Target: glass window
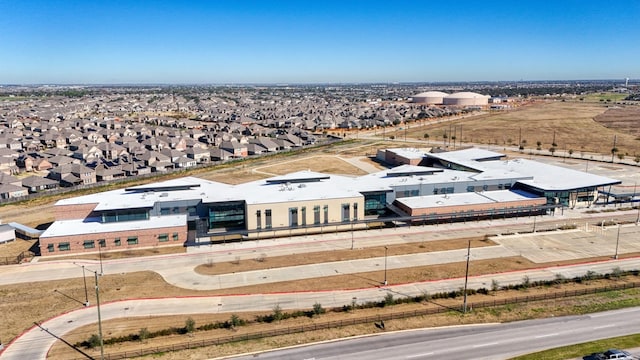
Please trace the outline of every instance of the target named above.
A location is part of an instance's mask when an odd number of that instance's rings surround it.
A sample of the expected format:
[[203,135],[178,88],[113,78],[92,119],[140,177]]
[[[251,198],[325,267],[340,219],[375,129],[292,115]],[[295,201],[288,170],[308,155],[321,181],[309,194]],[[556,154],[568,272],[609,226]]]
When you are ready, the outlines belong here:
[[323,207],[324,217],[324,223],[327,224],[328,224],[329,220],[329,214],[328,205],[324,205]]
[[121,246],[121,239],[119,238],[115,238],[114,241],[114,245],[117,246]]
[[475,191],[474,186],[467,186],[467,192],[473,192]]
[[106,240],[104,239],[99,239],[98,242],[100,247],[102,248],[106,247]]
[[272,213],[271,209],[266,209],[265,212],[265,228],[270,229],[272,228]]
[[262,223],[261,210],[257,210],[256,213],[256,217],[257,225],[256,227],[258,230],[261,229]]
[[350,221],[350,204],[346,203],[348,204],[342,204],[342,221],[345,222]]
[[102,223],[120,222],[127,221],[146,220],[150,217],[147,209],[124,209],[122,210],[118,210],[106,211],[102,213]]
[[454,187],[448,187],[447,189],[447,193],[454,193]]
[[410,192],[410,196],[415,197],[415,196],[419,196],[419,190],[411,190]]
[[161,208],[160,211],[160,215],[169,215],[170,213],[170,209],[168,208]]
[[83,243],[84,248],[86,249],[90,249],[95,247],[95,243],[94,240],[85,240]]
[[169,240],[169,237],[167,233],[163,233],[165,234],[159,234],[158,237],[158,241],[161,242],[165,242]]
[[195,206],[191,206],[187,208],[188,215],[193,216],[197,215],[197,210]]
[[301,209],[301,225],[306,225],[306,207],[303,206]]
[[137,245],[138,243],[138,237],[134,236],[132,237],[128,237],[127,240],[127,244],[130,245]]
[[289,226],[292,227],[297,227],[298,225],[298,208],[296,207],[294,208],[289,208]]
[[358,218],[358,205],[357,203],[353,203],[353,216],[354,220],[357,220]]
[[47,245],[47,248],[48,252],[54,252],[54,245],[55,244],[51,243]]
[[175,241],[178,241],[179,239],[179,234],[176,232],[175,231],[172,235],[172,239]]
[[70,243],[68,242],[62,242],[58,244],[58,250],[61,251],[69,251],[70,249]]
[[313,209],[314,213],[314,224],[316,225],[320,224],[320,206],[316,205]]

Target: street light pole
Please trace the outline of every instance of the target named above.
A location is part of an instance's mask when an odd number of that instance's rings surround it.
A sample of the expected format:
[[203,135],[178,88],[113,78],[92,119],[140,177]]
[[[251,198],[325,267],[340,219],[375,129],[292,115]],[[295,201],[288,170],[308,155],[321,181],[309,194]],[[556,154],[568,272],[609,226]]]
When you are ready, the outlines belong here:
[[100,240],[98,242],[99,255],[100,269],[100,275],[102,275],[104,274],[103,269],[102,257],[101,252],[101,245],[102,247]]
[[463,313],[467,313],[467,294],[468,276],[469,270],[470,254],[470,250],[471,240],[469,240],[468,243],[468,250],[466,258],[466,266],[465,277],[463,297]]
[[618,260],[618,250],[620,234],[620,224],[616,224],[618,225],[616,241],[616,245],[614,259]]
[[98,323],[98,324],[100,343],[100,351],[101,357],[99,359],[104,360],[104,344],[102,331],[101,320],[100,303],[99,296],[98,271],[94,272],[95,278],[96,301],[97,305]]
[[85,301],[84,306],[87,307],[89,306],[88,293],[87,284],[86,282],[85,267],[86,266],[82,265],[83,274],[83,278],[85,293]]
[[384,271],[384,280],[383,284],[386,286],[388,284],[387,279],[387,252],[388,248],[389,247],[385,246],[385,254]]
[[352,219],[351,226],[351,250],[355,249],[354,248],[354,235],[353,228],[354,226],[353,221]]

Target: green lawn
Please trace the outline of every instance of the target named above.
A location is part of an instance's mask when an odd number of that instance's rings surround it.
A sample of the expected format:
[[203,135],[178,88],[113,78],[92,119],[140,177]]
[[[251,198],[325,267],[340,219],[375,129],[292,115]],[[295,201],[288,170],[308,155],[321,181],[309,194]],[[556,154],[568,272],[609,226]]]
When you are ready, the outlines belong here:
[[640,347],[640,333],[632,335],[595,341],[591,342],[553,349],[512,358],[512,360],[562,360],[574,358],[578,358],[598,352],[603,352],[608,349],[612,348],[621,349],[628,349]]

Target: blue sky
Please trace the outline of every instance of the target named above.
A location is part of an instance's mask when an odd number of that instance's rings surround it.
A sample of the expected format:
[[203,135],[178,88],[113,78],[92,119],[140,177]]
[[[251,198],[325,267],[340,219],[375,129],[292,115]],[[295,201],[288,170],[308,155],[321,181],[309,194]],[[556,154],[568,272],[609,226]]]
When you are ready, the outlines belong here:
[[589,0],[524,1],[376,1],[305,1],[231,0],[225,1],[19,0],[0,0],[0,84],[81,83],[180,83],[307,83],[472,81],[640,78],[640,0],[593,1]]

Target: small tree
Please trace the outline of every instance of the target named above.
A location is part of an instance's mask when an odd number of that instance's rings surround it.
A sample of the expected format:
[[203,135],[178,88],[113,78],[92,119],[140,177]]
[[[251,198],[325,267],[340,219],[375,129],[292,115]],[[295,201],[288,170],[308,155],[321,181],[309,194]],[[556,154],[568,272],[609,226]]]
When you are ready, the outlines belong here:
[[541,141],[538,141],[536,142],[537,146],[537,150],[541,150],[541,145],[542,145]]
[[491,289],[493,292],[497,292],[500,288],[499,283],[496,279],[492,279],[491,285]]
[[100,346],[100,337],[96,334],[92,334],[89,339],[87,343],[89,348],[93,349],[94,348]]
[[150,334],[149,330],[145,327],[146,328],[141,328],[138,333],[138,339],[141,341],[143,341],[149,338]]
[[387,293],[384,298],[384,300],[383,305],[385,306],[394,305],[395,303],[394,297],[392,293]]
[[283,319],[283,312],[279,304],[276,304],[273,308],[273,318],[275,321],[279,321]]
[[188,333],[194,332],[196,327],[196,323],[194,319],[190,317],[188,317],[185,322],[185,331]]
[[229,322],[232,327],[237,327],[243,325],[244,325],[244,321],[236,314],[232,314]]
[[569,149],[568,151],[570,158],[574,152],[574,150],[573,149]]
[[313,306],[313,314],[316,315],[320,315],[326,312],[325,311],[325,310],[320,303],[316,302]]
[[427,133],[426,132],[423,136],[423,137],[428,143],[429,138],[429,134]]
[[556,150],[556,149],[555,147],[551,147],[550,149],[549,147],[549,151],[552,155],[553,156]]
[[531,285],[529,276],[525,275],[522,280],[522,284],[521,284],[524,289],[528,289],[530,286]]

